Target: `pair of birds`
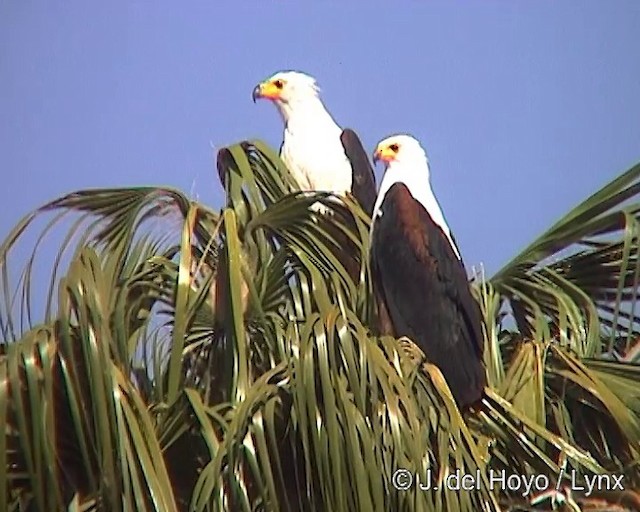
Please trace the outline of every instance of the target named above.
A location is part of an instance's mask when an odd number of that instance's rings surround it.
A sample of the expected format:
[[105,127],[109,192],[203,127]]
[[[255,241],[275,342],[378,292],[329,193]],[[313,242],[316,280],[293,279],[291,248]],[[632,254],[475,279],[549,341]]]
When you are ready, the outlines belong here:
[[429,182],[429,166],[425,151],[416,139],[408,135],[394,135],[379,142],[373,155],[373,162],[383,161],[386,169],[379,192],[376,193],[375,177],[367,155],[354,131],[340,127],[323,105],[315,79],[297,71],[282,71],[255,86],[252,99],[269,99],[275,104],[284,122],[284,133],[280,156],[303,191],[322,191],[341,196],[351,193],[372,218],[370,245],[370,266],[377,306],[380,332],[397,337],[407,336],[421,348],[429,360],[440,368],[460,408],[467,406],[481,399],[485,383],[485,373],[482,362],[483,340],[479,307],[472,295],[460,253]]

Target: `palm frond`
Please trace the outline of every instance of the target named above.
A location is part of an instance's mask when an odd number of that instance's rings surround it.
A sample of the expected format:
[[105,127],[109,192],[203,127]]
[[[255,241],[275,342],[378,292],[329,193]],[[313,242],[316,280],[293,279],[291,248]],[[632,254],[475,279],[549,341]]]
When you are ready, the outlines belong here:
[[640,331],[640,318],[635,310],[640,273],[638,264],[640,195],[640,164],[633,167],[572,210],[513,259],[490,280],[493,287],[502,297],[514,318],[519,330],[524,335],[539,339],[547,333],[582,357],[593,357],[618,349],[616,341],[622,337],[621,344],[627,350]]
[[[0,500],[0,509],[35,508],[173,510],[469,510],[530,509],[543,499],[489,486],[490,472],[546,477],[554,491],[560,468],[576,470],[579,479],[588,475],[622,473],[628,486],[640,486],[640,404],[637,366],[624,361],[634,359],[639,327],[635,305],[638,276],[638,165],[570,212],[491,279],[473,283],[485,319],[485,358],[490,384],[481,408],[460,413],[442,375],[410,340],[374,336],[368,253],[369,218],[352,199],[300,192],[279,157],[260,141],[246,141],[220,150],[217,169],[228,199],[219,215],[172,189],[146,187],[76,192],[51,203],[24,218],[0,247],[1,290],[0,425],[7,433],[0,447],[7,471],[0,479],[7,492]],[[52,214],[14,281],[16,256],[36,222]],[[40,263],[42,240],[59,229],[60,247],[47,268]],[[457,474],[471,474],[480,484],[463,492],[443,485]],[[38,289],[35,269],[50,268],[50,289],[45,293]],[[36,320],[37,301],[48,296],[43,320]],[[582,503],[584,497],[571,495],[565,503]]]
[[1,428],[10,433],[3,456],[10,456],[6,482],[13,491],[8,500],[30,498],[39,509],[62,508],[73,494],[81,501],[95,500],[110,509],[138,509],[175,510],[175,502],[151,416],[138,391],[120,365],[113,349],[117,345],[104,310],[111,289],[95,252],[87,247],[81,251],[60,286],[58,320],[52,324],[29,331],[20,341],[8,344],[6,357],[2,359],[5,406]]

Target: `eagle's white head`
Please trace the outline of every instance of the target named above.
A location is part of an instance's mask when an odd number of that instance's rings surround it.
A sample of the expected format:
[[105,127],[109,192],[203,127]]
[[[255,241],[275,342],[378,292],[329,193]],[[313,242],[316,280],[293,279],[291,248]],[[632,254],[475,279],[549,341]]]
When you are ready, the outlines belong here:
[[269,99],[275,104],[286,123],[294,110],[302,111],[312,108],[316,108],[322,105],[319,98],[319,89],[314,78],[301,72],[295,71],[280,71],[258,84],[254,89],[252,95],[254,102],[258,99]]
[[429,187],[430,173],[428,159],[425,151],[420,144],[414,137],[404,134],[397,134],[381,140],[376,147],[373,156],[374,165],[379,161],[383,162],[385,169],[383,181],[392,182],[404,182],[414,195],[425,186]]
[[[426,153],[418,141],[414,137],[404,134],[399,134],[388,137],[379,142],[373,155],[374,163],[378,161],[383,161],[385,168],[394,167],[396,168],[409,166],[417,171],[424,170],[428,173],[428,161]],[[422,175],[420,178],[423,180],[429,176]]]
[[271,100],[277,107],[284,121],[283,143],[281,147],[280,156],[291,172],[302,190],[314,191],[319,190],[342,194],[351,190],[352,178],[352,170],[340,138],[342,130],[324,106],[319,96],[319,89],[314,78],[298,71],[280,71],[258,84],[253,91],[253,99],[263,98]]

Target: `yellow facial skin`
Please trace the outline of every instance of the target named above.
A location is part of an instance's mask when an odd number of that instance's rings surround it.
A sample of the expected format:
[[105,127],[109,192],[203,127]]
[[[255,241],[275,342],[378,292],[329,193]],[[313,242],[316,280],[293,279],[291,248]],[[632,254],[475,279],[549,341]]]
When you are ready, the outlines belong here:
[[388,143],[383,143],[378,146],[375,151],[373,157],[374,163],[380,160],[387,164],[395,159],[398,152],[400,148],[398,143],[390,143],[386,142]]
[[258,99],[266,99],[275,100],[279,98],[283,89],[285,85],[284,80],[278,79],[273,80],[268,80],[257,85],[254,90],[252,95],[254,102]]

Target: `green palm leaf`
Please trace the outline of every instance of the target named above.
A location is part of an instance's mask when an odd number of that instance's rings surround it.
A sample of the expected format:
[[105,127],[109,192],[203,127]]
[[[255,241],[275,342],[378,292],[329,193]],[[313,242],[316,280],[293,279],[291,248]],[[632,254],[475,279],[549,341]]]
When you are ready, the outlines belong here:
[[[487,328],[485,357],[490,385],[482,408],[461,415],[439,370],[425,362],[423,353],[410,341],[374,336],[368,252],[369,219],[353,200],[300,192],[278,156],[259,141],[247,141],[219,151],[218,170],[228,201],[219,215],[172,189],[146,188],[85,191],[66,196],[25,217],[0,247],[2,305],[0,324],[5,342],[0,362],[0,423],[6,434],[0,452],[9,471],[0,478],[7,492],[0,500],[0,509],[15,509],[23,502],[34,508],[162,510],[489,510],[531,506],[533,497],[489,487],[489,471],[548,476],[553,485],[562,465],[584,474],[621,472],[630,488],[639,485],[640,432],[637,365],[601,359],[603,352],[619,358],[633,358],[638,324],[634,307],[637,287],[637,166],[577,207],[492,278],[474,283]],[[50,261],[51,287],[46,293],[36,287],[42,237],[59,229],[60,249]],[[36,221],[53,213],[14,282],[16,256]],[[480,487],[462,492],[446,488],[442,482],[457,471],[477,475]],[[401,468],[431,484],[429,489],[396,490],[392,476]],[[34,303],[44,297],[48,304],[41,323],[36,319]],[[328,216],[316,213],[317,202],[331,212]]]
[[639,280],[638,253],[640,199],[640,165],[636,165],[576,207],[530,245],[491,279],[492,287],[502,295],[503,301],[509,306],[521,333],[538,339],[552,337],[582,357],[593,357],[616,349],[627,352],[640,329],[639,320],[635,310]]

